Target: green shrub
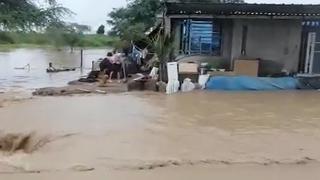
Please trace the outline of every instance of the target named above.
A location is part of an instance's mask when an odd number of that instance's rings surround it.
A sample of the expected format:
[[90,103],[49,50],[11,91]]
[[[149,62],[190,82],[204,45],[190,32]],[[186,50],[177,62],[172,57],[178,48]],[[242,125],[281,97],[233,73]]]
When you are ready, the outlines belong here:
[[0,44],[14,44],[15,42],[14,38],[9,34],[11,33],[5,32],[0,32]]
[[58,47],[67,46],[69,46],[72,42],[72,45],[82,47],[104,47],[113,46],[118,39],[118,38],[108,36],[104,35],[80,35],[76,37],[78,40],[74,42],[75,37],[64,34],[66,33],[57,32],[53,31],[55,32],[45,33],[39,33],[31,32],[27,33],[21,32],[0,32],[0,44],[19,44],[42,45],[50,45]]

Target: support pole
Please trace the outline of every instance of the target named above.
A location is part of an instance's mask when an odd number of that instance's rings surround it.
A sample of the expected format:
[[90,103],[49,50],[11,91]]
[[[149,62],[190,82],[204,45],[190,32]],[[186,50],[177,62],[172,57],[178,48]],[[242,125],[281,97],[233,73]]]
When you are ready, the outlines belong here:
[[82,48],[80,54],[81,52],[81,59],[80,66],[81,72],[83,69],[83,50]]

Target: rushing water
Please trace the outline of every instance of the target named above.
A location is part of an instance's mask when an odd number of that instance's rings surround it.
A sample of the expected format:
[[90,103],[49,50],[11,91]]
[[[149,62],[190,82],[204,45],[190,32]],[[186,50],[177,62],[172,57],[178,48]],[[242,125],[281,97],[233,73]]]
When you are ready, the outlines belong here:
[[[142,170],[167,167],[189,167],[191,173],[196,168],[206,165],[222,164],[232,168],[236,165],[262,165],[274,169],[273,165],[294,166],[313,162],[319,167],[320,155],[320,105],[319,101],[320,95],[318,91],[241,92],[214,92],[199,91],[191,93],[182,93],[168,96],[151,92],[87,96],[33,98],[33,100],[9,103],[0,109],[0,142],[4,141],[1,133],[16,133],[29,136],[28,132],[34,132],[30,146],[37,146],[39,140],[47,143],[29,154],[20,151],[10,155],[0,152],[0,179],[11,179],[3,178],[3,174],[27,172],[45,172],[50,173],[59,171],[66,172],[77,168],[103,170]],[[49,61],[59,66],[76,67],[80,64],[80,56],[78,51],[73,54],[48,50],[36,49],[18,49],[10,52],[0,53],[0,87],[7,89],[14,89],[21,88],[26,89],[47,86],[60,86],[83,75],[91,68],[91,61],[104,56],[107,50],[89,50],[85,52],[84,73],[79,71],[51,74],[44,72]],[[16,70],[15,67],[21,67],[27,64],[31,65],[31,70]],[[277,177],[277,172],[273,172],[272,177]],[[258,171],[256,179],[261,179]]]
[[2,132],[35,132],[42,138],[46,138],[48,134],[53,140],[37,151],[30,155],[18,154],[8,157],[0,155],[0,164],[32,170],[43,170],[47,171],[67,169],[79,164],[99,169],[130,168],[136,169],[145,168],[145,163],[155,167],[171,166],[173,161],[176,166],[211,164],[222,162],[226,164],[297,164],[320,161],[320,148],[319,144],[320,134],[320,105],[318,101],[320,93],[316,91],[248,92],[203,92],[184,93],[167,96],[162,94],[144,93],[111,94],[106,96],[83,96],[38,98],[0,108],[0,123]]
[[[92,61],[96,60],[106,55],[107,50],[103,49],[92,49],[84,51],[84,68],[82,72],[79,68],[74,72],[65,72],[50,74],[46,73],[46,68],[48,67],[48,63],[51,62],[57,67],[80,67],[80,52],[76,50],[73,54],[68,51],[59,51],[47,49],[14,49],[6,52],[0,52],[0,90],[4,91],[8,90],[25,89],[32,89],[41,87],[54,86],[61,86],[66,85],[68,81],[74,80],[87,73],[91,67]],[[25,66],[30,63],[31,69],[26,68],[25,70],[17,69]]]

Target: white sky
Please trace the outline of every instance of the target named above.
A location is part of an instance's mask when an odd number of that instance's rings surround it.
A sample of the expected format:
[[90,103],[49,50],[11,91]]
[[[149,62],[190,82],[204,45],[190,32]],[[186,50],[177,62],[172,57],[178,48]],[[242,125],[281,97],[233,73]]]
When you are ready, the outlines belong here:
[[102,24],[106,25],[106,21],[108,17],[108,13],[114,8],[118,8],[126,5],[126,0],[57,0],[59,3],[73,11],[73,12],[77,14],[72,17],[67,19],[66,21],[75,22],[82,24],[88,25],[92,27],[92,31],[96,31],[97,28]]
[[[90,25],[93,31],[95,31],[99,25],[103,24],[106,25],[106,21],[108,17],[108,13],[114,8],[118,8],[126,5],[126,0],[59,0],[57,1],[77,14],[72,17],[73,18],[68,18],[67,21],[76,22],[82,24]],[[260,0],[244,0],[248,3],[286,3],[293,4],[291,3],[300,4],[320,4],[320,0],[264,0],[266,1]]]

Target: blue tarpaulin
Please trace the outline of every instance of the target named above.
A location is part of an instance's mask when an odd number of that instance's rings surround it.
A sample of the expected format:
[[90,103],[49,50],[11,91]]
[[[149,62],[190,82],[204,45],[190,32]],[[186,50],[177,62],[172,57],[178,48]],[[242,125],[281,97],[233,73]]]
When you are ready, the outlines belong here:
[[299,83],[298,80],[292,77],[270,78],[266,78],[243,76],[216,76],[210,78],[206,85],[206,89],[211,90],[253,90],[257,91],[270,90],[290,90],[297,89]]

